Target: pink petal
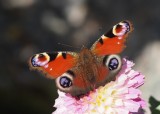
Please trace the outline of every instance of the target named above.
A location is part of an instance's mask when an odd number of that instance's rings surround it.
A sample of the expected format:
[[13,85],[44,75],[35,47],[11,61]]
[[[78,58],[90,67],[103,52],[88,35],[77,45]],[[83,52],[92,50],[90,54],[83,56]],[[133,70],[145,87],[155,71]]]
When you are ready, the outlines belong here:
[[129,114],[129,110],[127,110],[124,108],[115,108],[115,109],[117,113],[118,114]]
[[141,91],[137,89],[133,88],[129,88],[129,94],[124,95],[125,99],[134,99],[138,98],[141,94]]
[[139,108],[140,108],[140,104],[131,100],[126,101],[124,102],[125,108],[126,108],[131,112],[138,112]]

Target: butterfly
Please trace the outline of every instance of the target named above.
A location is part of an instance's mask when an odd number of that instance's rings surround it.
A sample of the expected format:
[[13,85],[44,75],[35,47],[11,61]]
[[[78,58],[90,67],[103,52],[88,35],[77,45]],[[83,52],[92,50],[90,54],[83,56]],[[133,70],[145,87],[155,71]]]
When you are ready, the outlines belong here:
[[86,94],[90,91],[91,91],[100,86],[102,86],[111,81],[114,80],[116,76],[120,70],[122,65],[122,60],[120,56],[118,54],[122,52],[126,46],[125,45],[128,34],[133,30],[131,22],[130,22],[126,20],[120,22],[112,27],[109,31],[104,34],[94,43],[90,49],[85,48],[87,47],[82,47],[81,51],[79,53],[75,52],[64,51],[54,52],[47,52],[36,54],[30,58],[30,67],[37,70],[42,71],[47,77],[55,79],[56,85],[58,89],[66,93],[70,93],[73,96],[77,96]]

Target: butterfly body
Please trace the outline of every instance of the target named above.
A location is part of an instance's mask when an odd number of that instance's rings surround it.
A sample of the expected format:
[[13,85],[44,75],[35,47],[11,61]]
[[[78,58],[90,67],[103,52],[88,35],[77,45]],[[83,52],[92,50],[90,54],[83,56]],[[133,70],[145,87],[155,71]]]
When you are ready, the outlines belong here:
[[58,52],[48,53],[46,52],[34,55],[31,59],[30,62],[31,67],[38,70],[42,71],[47,74],[48,77],[56,79],[56,84],[59,89],[64,92],[69,93],[73,96],[78,96],[86,93],[115,79],[116,74],[118,73],[120,69],[122,64],[121,59],[117,54],[118,54],[124,50],[125,46],[126,37],[128,34],[132,29],[132,27],[129,21],[122,21],[116,25],[108,32],[101,36],[93,45],[90,49],[85,48],[87,47],[82,47],[80,53],[72,52]]
[[97,80],[98,73],[97,68],[98,70],[99,61],[98,61],[96,56],[88,49],[87,48],[83,48],[79,55],[78,65],[78,69],[80,69],[80,71],[84,71],[85,72],[81,72],[82,76],[84,77],[87,82],[88,83],[93,84],[91,83],[95,84]]

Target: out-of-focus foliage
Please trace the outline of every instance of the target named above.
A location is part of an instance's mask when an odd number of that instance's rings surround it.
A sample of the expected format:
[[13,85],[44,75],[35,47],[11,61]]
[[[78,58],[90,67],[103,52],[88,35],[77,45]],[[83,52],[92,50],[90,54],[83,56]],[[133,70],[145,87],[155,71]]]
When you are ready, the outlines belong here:
[[[128,57],[136,62],[136,68],[146,75],[146,82],[143,89],[144,98],[147,100],[151,94],[157,99],[160,100],[159,90],[160,74],[159,66],[160,62],[159,60],[160,54],[159,52],[160,48],[160,34],[159,30],[160,22],[160,17],[159,13],[160,9],[160,1],[154,0],[134,0],[130,1],[116,0],[117,1],[109,0],[0,0],[0,53],[1,57],[0,62],[0,96],[1,100],[0,107],[1,107],[0,114],[16,113],[17,114],[47,114],[53,112],[54,108],[53,109],[54,100],[57,96],[55,85],[53,80],[47,79],[40,74],[29,70],[28,61],[33,54],[45,51],[51,51],[66,50],[79,51],[82,45],[89,47],[105,31],[120,21],[128,19],[132,21],[135,29],[129,37],[126,50],[123,52],[122,56],[127,55]],[[64,43],[74,47],[73,48],[60,45],[57,43]]]
[[160,105],[160,101],[156,100],[155,98],[151,96],[149,99],[150,107],[150,111],[151,109],[152,114],[160,114],[160,107],[159,109]]

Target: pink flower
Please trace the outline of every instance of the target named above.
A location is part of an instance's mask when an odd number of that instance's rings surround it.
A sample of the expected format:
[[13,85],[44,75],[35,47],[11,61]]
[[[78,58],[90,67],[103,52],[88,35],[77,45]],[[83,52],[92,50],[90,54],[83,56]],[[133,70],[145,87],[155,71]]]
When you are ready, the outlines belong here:
[[137,88],[144,84],[144,76],[140,73],[136,71],[135,71],[131,68],[134,64],[134,63],[125,59],[123,59],[123,63],[122,68],[118,75],[117,74],[116,80],[106,84],[105,86],[97,88],[95,91],[92,91],[87,95],[83,97],[78,100],[74,98],[70,95],[62,92],[58,90],[59,97],[56,99],[54,107],[57,107],[56,111],[51,114],[138,114],[139,110],[145,107],[146,103],[145,102],[141,97],[141,91]]

